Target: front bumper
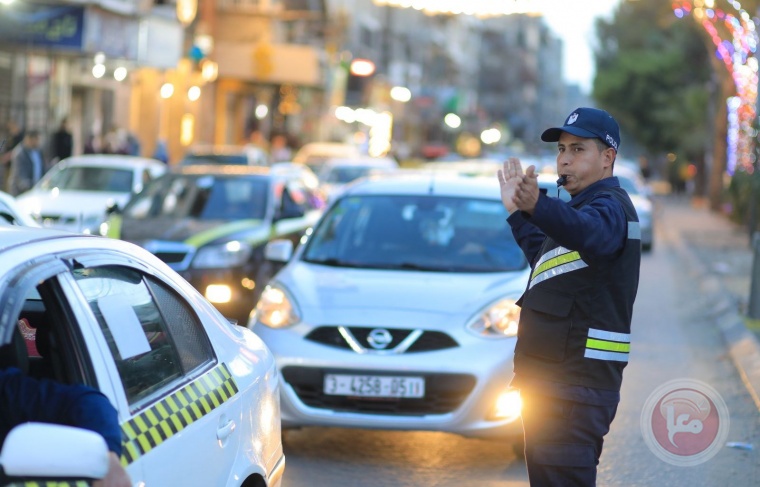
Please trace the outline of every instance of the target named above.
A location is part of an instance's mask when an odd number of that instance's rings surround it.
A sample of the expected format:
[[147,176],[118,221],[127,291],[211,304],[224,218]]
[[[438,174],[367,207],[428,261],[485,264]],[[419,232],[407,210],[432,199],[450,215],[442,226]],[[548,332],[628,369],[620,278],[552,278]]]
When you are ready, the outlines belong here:
[[[275,330],[257,323],[254,330],[264,341],[273,353],[282,377],[281,414],[283,427],[326,426],[380,429],[442,431],[472,437],[505,439],[522,437],[520,417],[496,418],[494,414],[497,398],[506,391],[513,375],[512,364],[515,339],[487,340],[472,336],[458,337],[459,346],[436,351],[396,354],[362,354],[310,341],[293,329]],[[323,394],[323,378],[326,373],[363,375],[421,376],[425,378],[425,397],[421,399],[373,399]]]

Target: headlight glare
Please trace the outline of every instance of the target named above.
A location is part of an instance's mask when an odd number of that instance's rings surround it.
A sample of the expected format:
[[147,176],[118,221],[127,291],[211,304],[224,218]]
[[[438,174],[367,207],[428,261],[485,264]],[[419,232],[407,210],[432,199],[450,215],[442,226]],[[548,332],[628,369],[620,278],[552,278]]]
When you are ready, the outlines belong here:
[[285,290],[275,285],[268,285],[264,290],[251,317],[253,322],[259,321],[263,324],[272,328],[283,328],[298,323],[301,319],[296,303],[288,294]]
[[468,329],[480,336],[495,338],[512,337],[517,335],[520,310],[514,299],[503,299],[494,303],[474,317],[468,325]]

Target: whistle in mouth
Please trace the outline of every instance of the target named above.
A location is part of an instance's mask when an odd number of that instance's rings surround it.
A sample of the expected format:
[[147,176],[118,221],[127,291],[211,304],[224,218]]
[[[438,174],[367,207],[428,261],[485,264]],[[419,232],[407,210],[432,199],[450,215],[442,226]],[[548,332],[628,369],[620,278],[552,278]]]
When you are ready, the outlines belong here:
[[565,185],[567,181],[567,177],[566,175],[562,175],[556,180],[557,187],[563,186]]

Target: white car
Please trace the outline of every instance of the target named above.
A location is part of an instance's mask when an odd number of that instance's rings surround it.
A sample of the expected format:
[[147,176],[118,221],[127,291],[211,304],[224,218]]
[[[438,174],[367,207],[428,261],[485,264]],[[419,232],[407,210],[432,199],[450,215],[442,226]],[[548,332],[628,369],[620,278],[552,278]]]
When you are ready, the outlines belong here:
[[140,191],[146,183],[158,177],[167,170],[167,165],[155,159],[123,155],[92,154],[72,157],[62,160],[55,165],[28,191],[18,196],[17,201],[22,210],[31,214],[41,226],[83,233],[97,233],[100,224],[106,220],[108,208],[115,205],[122,208],[132,194]]
[[10,194],[0,191],[0,225],[13,225],[37,227],[40,225],[31,216],[30,214],[20,208],[16,199]]
[[520,310],[516,303],[528,283],[529,267],[508,226],[497,179],[404,171],[393,175],[354,182],[329,207],[311,234],[294,251],[289,241],[272,241],[266,249],[268,258],[288,262],[266,287],[248,324],[274,353],[282,378],[282,419],[284,428],[315,425],[364,428],[445,431],[467,436],[514,440],[516,445],[522,440],[519,393],[508,386],[513,375],[513,355]]
[[[3,311],[0,321],[0,345],[26,339],[26,346],[0,347],[0,363],[25,369],[30,376],[93,386],[103,392],[117,409],[124,439],[122,461],[135,485],[280,486],[285,464],[281,439],[279,404],[280,381],[272,354],[254,332],[232,324],[180,276],[148,251],[124,241],[48,229],[0,226],[0,301]],[[50,468],[57,459],[33,458],[39,477],[56,474]],[[22,432],[13,439],[14,451],[26,444],[29,451],[39,434]],[[74,435],[67,446],[74,456],[84,456],[88,450],[77,450],[81,443]],[[0,461],[15,463],[4,449]]]

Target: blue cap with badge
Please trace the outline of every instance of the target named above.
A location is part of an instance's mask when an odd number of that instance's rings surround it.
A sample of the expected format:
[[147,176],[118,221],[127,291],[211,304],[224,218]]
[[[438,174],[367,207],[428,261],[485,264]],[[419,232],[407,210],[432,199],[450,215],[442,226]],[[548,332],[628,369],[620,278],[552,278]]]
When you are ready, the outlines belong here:
[[597,138],[601,140],[608,146],[618,151],[620,142],[619,126],[613,117],[607,112],[600,109],[585,107],[581,107],[573,111],[567,118],[563,126],[559,127],[550,128],[544,131],[541,136],[541,140],[548,142],[558,142],[562,132],[566,132],[579,137],[588,138]]

